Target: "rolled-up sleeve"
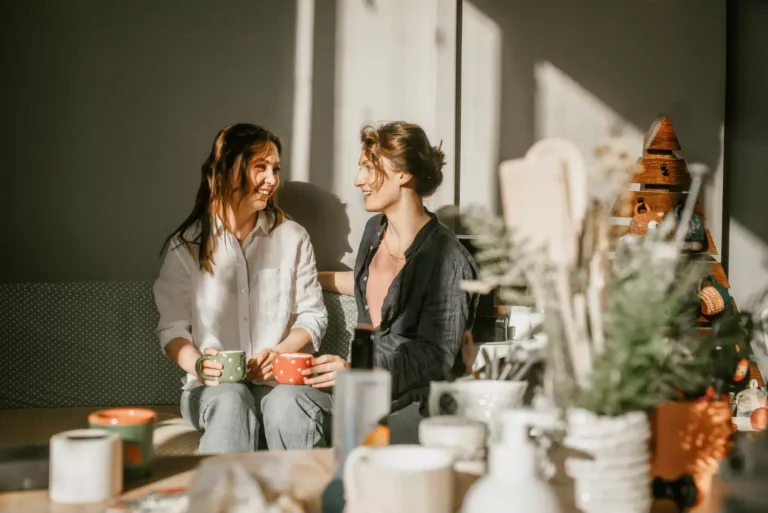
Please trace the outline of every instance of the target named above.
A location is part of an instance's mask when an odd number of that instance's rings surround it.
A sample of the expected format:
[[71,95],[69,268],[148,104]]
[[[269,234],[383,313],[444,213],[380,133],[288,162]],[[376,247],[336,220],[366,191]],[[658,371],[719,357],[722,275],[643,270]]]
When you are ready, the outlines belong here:
[[390,371],[392,379],[392,394],[396,397],[408,391],[428,386],[430,382],[446,379],[460,350],[464,332],[469,324],[476,305],[475,297],[461,288],[461,281],[476,279],[476,272],[471,267],[446,260],[436,270],[430,280],[430,290],[425,299],[416,332],[412,338],[387,332],[378,334],[378,344],[382,351],[377,351],[377,365]]
[[181,251],[187,251],[181,247],[172,247],[167,251],[158,277],[153,286],[154,297],[159,314],[159,320],[156,330],[160,343],[161,349],[165,352],[166,345],[173,339],[182,338],[192,341],[191,326],[192,316],[190,307],[192,285],[189,264],[184,261]]
[[317,272],[314,251],[308,234],[306,232],[302,238],[298,255],[294,298],[292,308],[292,314],[296,316],[292,328],[302,328],[310,334],[313,346],[316,351],[320,349],[320,344],[327,327],[327,311],[323,300],[322,289],[317,278]]

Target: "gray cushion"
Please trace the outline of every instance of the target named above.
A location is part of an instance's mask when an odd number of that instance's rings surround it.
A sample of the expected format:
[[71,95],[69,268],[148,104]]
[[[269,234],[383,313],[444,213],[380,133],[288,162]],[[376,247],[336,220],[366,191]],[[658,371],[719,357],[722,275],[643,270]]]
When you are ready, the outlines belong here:
[[357,321],[357,309],[354,297],[341,295],[324,291],[324,301],[328,314],[328,324],[326,332],[321,344],[319,353],[339,355],[349,360],[350,344]]
[[[181,371],[162,354],[154,331],[158,318],[152,294],[152,282],[79,282],[75,283],[20,283],[0,284],[0,345],[2,352],[3,369],[0,373],[0,408],[103,406],[174,404],[179,403]],[[356,322],[356,306],[353,298],[325,292],[324,296],[329,315],[328,329],[321,345],[321,352],[336,354],[347,357],[352,333]]]

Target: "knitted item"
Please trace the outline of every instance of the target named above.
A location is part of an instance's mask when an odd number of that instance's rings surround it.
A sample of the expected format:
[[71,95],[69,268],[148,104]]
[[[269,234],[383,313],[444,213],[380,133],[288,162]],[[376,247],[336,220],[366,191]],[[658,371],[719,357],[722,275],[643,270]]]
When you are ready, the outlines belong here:
[[719,314],[725,310],[731,303],[730,295],[725,287],[717,283],[711,275],[700,281],[698,296],[701,302],[701,310],[704,315],[711,316]]
[[718,314],[725,310],[725,302],[723,298],[715,288],[710,286],[711,287],[706,287],[699,291],[698,295],[701,302],[701,310],[704,315],[710,316]]
[[643,236],[650,230],[657,229],[664,217],[664,212],[652,212],[648,205],[643,201],[639,201],[635,207],[635,214],[630,221],[629,229],[628,233],[639,236]]
[[[689,224],[682,250],[687,252],[691,252],[695,253],[707,251],[709,246],[704,221],[700,214],[693,211]],[[673,215],[676,222],[678,222],[682,214],[683,204],[677,206],[673,212],[669,215]]]

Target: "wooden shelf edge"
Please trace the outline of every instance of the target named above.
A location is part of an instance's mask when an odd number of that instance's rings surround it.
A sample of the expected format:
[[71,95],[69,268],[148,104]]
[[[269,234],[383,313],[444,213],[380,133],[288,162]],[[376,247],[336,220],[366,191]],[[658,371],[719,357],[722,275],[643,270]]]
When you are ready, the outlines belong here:
[[[688,192],[675,192],[656,190],[644,190],[642,191],[626,191],[619,196],[614,204],[611,214],[615,217],[631,218],[634,214],[634,210],[639,198],[644,198],[646,203],[652,211],[661,211],[666,213],[675,209],[680,201],[684,199]],[[698,201],[695,207],[695,212],[702,216],[706,220],[702,207]]]
[[[614,251],[619,238],[626,234],[628,231],[628,225],[611,225],[609,229],[610,245],[610,249]],[[717,249],[712,238],[710,231],[707,228],[706,233],[708,244],[708,251],[697,253],[689,253],[685,255],[693,257],[700,256],[713,256],[718,255]]]

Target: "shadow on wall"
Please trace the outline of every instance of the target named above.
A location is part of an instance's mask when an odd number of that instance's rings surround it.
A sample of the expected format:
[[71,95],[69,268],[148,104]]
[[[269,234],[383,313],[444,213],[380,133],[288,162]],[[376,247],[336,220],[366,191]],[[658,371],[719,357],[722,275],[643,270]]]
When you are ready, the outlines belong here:
[[315,27],[313,43],[312,108],[311,121],[310,164],[310,182],[323,184],[328,190],[334,190],[335,181],[334,170],[334,142],[335,130],[336,58],[337,4],[336,0],[324,0],[315,4]]
[[521,157],[536,140],[536,65],[547,60],[598,98],[625,120],[644,132],[658,113],[666,113],[672,119],[688,162],[701,162],[716,170],[721,151],[720,132],[724,117],[725,67],[725,9],[721,0],[680,0],[673,2],[638,0],[591,0],[587,2],[573,2],[569,0],[542,0],[535,2],[499,0],[470,0],[473,4],[498,25],[502,31],[500,161]]
[[[0,151],[4,157],[2,217],[21,220],[10,224],[5,239],[15,250],[0,270],[0,281],[128,281],[156,278],[158,243],[188,214],[199,183],[199,169],[218,130],[232,122],[247,121],[264,125],[288,142],[293,138],[292,110],[293,106],[296,17],[296,1],[230,0],[225,7],[216,2],[170,0],[162,2],[104,2],[89,0],[70,0],[66,2],[0,2],[0,67],[2,75],[3,122],[0,126]],[[35,155],[35,172],[14,172],[29,167],[28,155]],[[49,247],[68,248],[51,259]],[[291,168],[290,153],[282,160],[287,173]],[[43,140],[46,151],[38,151]],[[32,202],[27,191],[35,191]]]
[[[729,19],[733,30],[729,30],[729,64],[728,115],[726,130],[726,171],[728,210],[732,220],[741,225],[743,231],[755,237],[764,243],[768,243],[768,205],[765,198],[768,187],[768,174],[765,170],[768,154],[768,99],[765,93],[768,83],[768,34],[765,30],[765,25],[768,21],[768,4],[761,1],[748,1],[729,4]],[[735,241],[739,250],[749,250],[750,241]],[[763,273],[768,269],[768,262],[763,262]]]
[[345,204],[335,195],[326,191],[315,185],[304,182],[285,182],[282,188],[279,199],[279,204],[292,219],[306,229],[310,236],[316,257],[318,271],[344,271],[350,269],[342,263],[342,258],[348,253],[352,252],[348,239],[351,230]]
[[[740,296],[738,306],[744,309],[746,298],[758,297],[768,286],[768,204],[765,198],[768,187],[768,174],[765,169],[768,158],[768,99],[765,92],[768,87],[768,69],[765,65],[768,54],[768,33],[764,30],[768,19],[768,4],[763,0],[744,0],[737,2],[728,2],[728,73],[727,114],[725,130],[726,153],[724,174],[726,202],[724,209],[727,217],[724,223],[727,255],[724,260],[731,285]],[[768,358],[768,336],[762,346],[760,365],[764,366]],[[768,367],[762,367],[763,373],[768,373]],[[761,307],[768,308],[764,300]]]

